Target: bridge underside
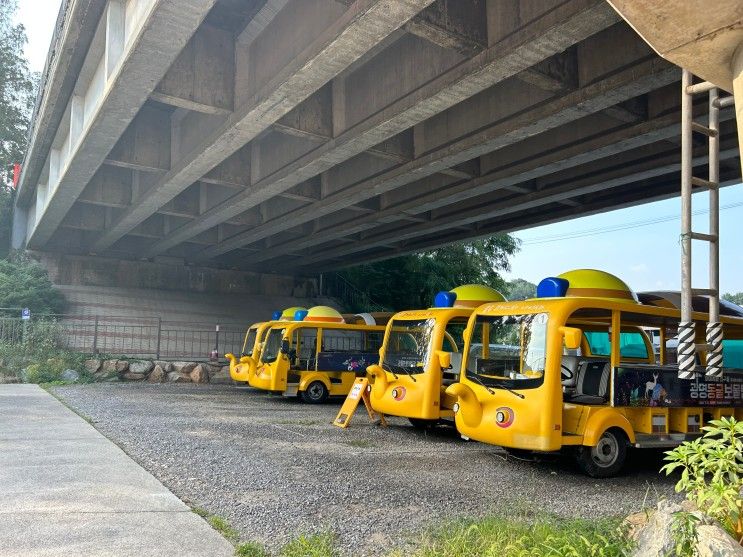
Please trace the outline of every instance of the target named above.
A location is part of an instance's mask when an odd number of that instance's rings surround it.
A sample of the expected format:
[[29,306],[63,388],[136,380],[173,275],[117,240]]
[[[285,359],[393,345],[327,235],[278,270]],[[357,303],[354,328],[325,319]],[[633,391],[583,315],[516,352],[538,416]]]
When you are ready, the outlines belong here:
[[[47,75],[47,100],[42,99],[18,197],[23,233],[29,249],[132,259],[170,260],[256,271],[291,273],[314,272],[408,253],[456,241],[548,223],[678,195],[680,160],[680,70],[657,56],[603,0],[524,2],[516,0],[374,0],[160,1],[140,15],[138,31],[126,23],[132,1],[72,1],[68,18],[87,16],[94,24],[55,67],[80,78]],[[721,117],[721,182],[732,183],[741,177],[733,108],[726,108]],[[707,142],[700,140],[695,153],[696,175],[705,175]],[[98,59],[103,60],[101,83],[95,89]],[[707,111],[701,98],[696,110],[700,119]]]

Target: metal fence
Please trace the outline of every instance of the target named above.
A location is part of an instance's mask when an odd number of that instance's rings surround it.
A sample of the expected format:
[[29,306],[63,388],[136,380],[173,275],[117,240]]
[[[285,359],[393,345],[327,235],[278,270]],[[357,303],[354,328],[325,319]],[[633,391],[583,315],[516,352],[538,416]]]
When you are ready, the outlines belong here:
[[217,324],[175,321],[167,321],[157,317],[145,317],[141,318],[108,316],[48,315],[25,320],[18,317],[0,316],[0,342],[17,346],[22,350],[32,351],[42,343],[71,351],[93,354],[105,354],[168,360],[186,359],[191,360],[208,360],[214,350],[221,358],[226,352],[240,353],[246,328],[233,324]]

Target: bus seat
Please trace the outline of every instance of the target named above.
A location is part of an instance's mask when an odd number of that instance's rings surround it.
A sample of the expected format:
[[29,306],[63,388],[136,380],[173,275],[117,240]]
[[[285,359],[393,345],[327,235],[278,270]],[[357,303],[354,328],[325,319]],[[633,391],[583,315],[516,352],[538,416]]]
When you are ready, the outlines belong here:
[[581,404],[596,405],[602,405],[606,403],[608,398],[610,370],[610,364],[602,360],[585,360],[581,362],[578,370],[575,394],[570,399],[570,401]]
[[442,384],[447,386],[452,384],[456,381],[459,376],[461,368],[462,358],[462,352],[451,352],[451,369],[447,370],[442,370]]
[[578,356],[570,355],[563,355],[561,362],[561,382],[565,390],[571,390],[575,388],[577,384],[577,376],[580,359]]

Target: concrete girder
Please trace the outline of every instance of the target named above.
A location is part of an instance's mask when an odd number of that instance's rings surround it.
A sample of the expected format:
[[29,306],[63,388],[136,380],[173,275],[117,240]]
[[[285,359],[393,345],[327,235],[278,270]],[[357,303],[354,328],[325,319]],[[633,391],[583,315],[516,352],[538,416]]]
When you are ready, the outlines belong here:
[[[513,76],[524,69],[615,23],[615,15],[606,4],[580,0],[562,5],[464,63],[456,66],[425,86],[414,91],[335,138],[326,142],[280,172],[255,184],[196,223],[191,224],[152,247],[147,255],[151,257],[187,240],[191,235],[215,225],[226,217],[260,203],[293,185],[368,150],[383,141],[468,98]],[[441,166],[435,171],[449,174],[456,163]]]
[[36,103],[29,142],[29,148],[22,165],[23,169],[17,192],[17,204],[26,206],[30,203],[34,188],[39,182],[48,153],[54,140],[54,136],[65,114],[68,102],[73,93],[76,79],[96,31],[96,25],[90,25],[91,21],[99,21],[105,9],[106,4],[105,0],[79,0],[71,4],[71,9],[66,13],[61,10],[55,27],[54,48],[47,57],[46,66],[42,79],[47,79],[39,84],[40,90]]
[[[173,164],[171,171],[149,191],[147,199],[126,211],[115,225],[96,242],[94,249],[100,251],[107,249],[121,237],[223,160],[226,154],[231,154],[259,135],[373,47],[428,5],[432,0],[358,0],[296,59],[265,85],[265,90],[257,92],[251,100],[241,105],[198,145]],[[220,218],[208,227],[199,227],[189,237],[222,222],[226,218]],[[227,218],[245,210],[250,207],[244,207]]]
[[69,160],[58,184],[48,197],[45,209],[27,240],[27,246],[32,249],[41,248],[52,235],[94,174],[106,158],[114,143],[119,139],[185,44],[193,34],[214,3],[214,0],[161,0],[142,16],[143,20],[136,36],[129,38],[126,51],[108,80],[104,80],[104,88],[97,109],[86,123],[84,133],[75,152]]
[[[516,164],[508,163],[472,180],[451,184],[442,184],[431,188],[428,194],[395,204],[388,208],[370,215],[319,229],[314,234],[293,239],[284,246],[276,246],[274,252],[257,254],[251,261],[257,263],[280,257],[284,249],[304,249],[372,228],[380,222],[394,222],[402,211],[418,214],[499,189],[528,193],[527,189],[516,185],[590,162],[610,157],[622,152],[647,145],[677,135],[680,130],[680,117],[678,113],[672,113],[641,124],[602,134],[576,144],[546,148],[545,154]],[[733,118],[733,113],[728,110],[723,115],[723,120]]]
[[[382,174],[363,181],[323,200],[321,204],[315,204],[303,208],[289,216],[290,222],[298,224],[343,209],[348,206],[394,189],[442,170],[520,141],[638,95],[678,79],[678,70],[663,62],[655,59],[618,73],[566,95],[550,103],[544,103],[522,113],[453,142]],[[259,238],[268,236],[286,227],[286,220],[255,229],[206,250],[199,259],[211,258]]]
[[[365,238],[362,242],[336,249],[324,249],[320,254],[301,257],[301,267],[311,266],[330,260],[345,258],[349,255],[387,246],[392,242],[404,244],[412,239],[422,237],[459,226],[466,227],[478,222],[515,215],[520,215],[529,210],[599,192],[605,193],[612,189],[637,183],[651,178],[676,173],[680,168],[679,153],[663,158],[659,167],[658,161],[652,160],[626,169],[622,168],[608,172],[601,176],[594,176],[520,197],[510,198],[493,204],[483,211],[480,207],[462,212],[451,220],[445,225],[438,221],[432,221],[418,227],[407,227],[403,230],[395,230],[380,234],[372,238]],[[722,161],[738,157],[737,148],[729,148],[721,151],[720,156]],[[708,159],[706,154],[693,158],[693,166],[705,165]],[[480,232],[480,227],[469,229],[469,235],[465,234],[460,237],[464,239],[483,236],[472,232]],[[505,229],[488,232],[489,234],[510,231]],[[578,208],[588,204],[578,203]],[[287,264],[276,268],[288,268]]]

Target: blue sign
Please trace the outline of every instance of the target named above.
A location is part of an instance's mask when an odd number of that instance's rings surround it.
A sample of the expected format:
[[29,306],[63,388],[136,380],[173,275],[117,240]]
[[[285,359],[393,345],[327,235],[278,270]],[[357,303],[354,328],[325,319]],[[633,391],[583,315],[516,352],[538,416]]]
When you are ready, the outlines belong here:
[[22,309],[21,318],[24,320],[29,320],[31,315],[30,309],[28,308],[24,308]]

